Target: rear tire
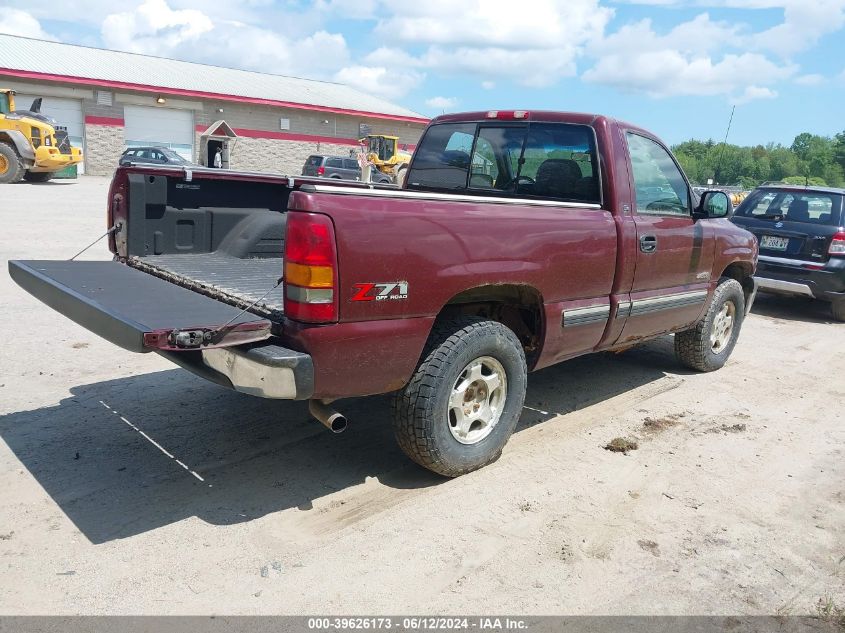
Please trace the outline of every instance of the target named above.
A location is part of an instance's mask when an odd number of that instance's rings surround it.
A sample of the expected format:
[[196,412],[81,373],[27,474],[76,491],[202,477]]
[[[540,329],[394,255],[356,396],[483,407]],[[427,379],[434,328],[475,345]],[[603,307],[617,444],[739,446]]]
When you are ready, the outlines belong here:
[[407,166],[401,166],[396,172],[396,180],[395,184],[402,188],[407,174]]
[[831,313],[834,320],[841,322],[845,322],[845,299],[840,301],[831,303]]
[[456,477],[482,467],[496,460],[515,428],[521,413],[526,391],[527,369],[523,348],[513,331],[499,323],[475,317],[462,317],[435,325],[416,371],[404,389],[394,395],[392,405],[394,431],[399,446],[408,457],[425,468],[448,477]]
[[726,278],[721,280],[715,291],[705,317],[691,329],[675,334],[674,342],[676,354],[681,363],[690,368],[703,372],[713,371],[722,367],[728,359],[737,341],[744,317],[745,307],[745,299],[742,287],[738,281]]
[[6,143],[0,141],[0,184],[6,184],[18,182],[24,176],[24,168],[18,155],[15,149]]
[[24,181],[35,183],[43,183],[48,181],[52,178],[53,174],[50,172],[34,172],[26,171],[23,177]]

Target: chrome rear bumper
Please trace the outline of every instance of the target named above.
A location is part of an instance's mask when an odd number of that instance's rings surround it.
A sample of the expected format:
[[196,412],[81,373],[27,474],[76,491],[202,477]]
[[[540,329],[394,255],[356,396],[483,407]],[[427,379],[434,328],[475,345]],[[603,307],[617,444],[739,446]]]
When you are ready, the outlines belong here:
[[814,295],[811,288],[805,284],[775,279],[758,277],[756,278],[760,290],[770,292],[806,296],[813,297]]

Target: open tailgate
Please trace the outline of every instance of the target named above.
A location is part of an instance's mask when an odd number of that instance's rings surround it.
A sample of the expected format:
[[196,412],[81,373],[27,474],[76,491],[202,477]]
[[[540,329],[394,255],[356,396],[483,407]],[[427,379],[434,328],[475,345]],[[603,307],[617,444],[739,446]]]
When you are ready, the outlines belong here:
[[9,261],[9,274],[20,286],[47,305],[105,339],[132,352],[195,350],[229,346],[268,339],[271,333],[271,321],[208,297],[114,261],[72,261],[31,260],[27,261]]

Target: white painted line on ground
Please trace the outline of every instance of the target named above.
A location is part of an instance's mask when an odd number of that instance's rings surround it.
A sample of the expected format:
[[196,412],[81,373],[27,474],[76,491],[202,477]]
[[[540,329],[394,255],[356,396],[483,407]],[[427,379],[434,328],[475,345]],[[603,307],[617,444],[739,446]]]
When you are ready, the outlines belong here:
[[152,438],[122,415],[117,411],[101,400],[100,403],[108,410],[117,415],[126,424],[146,439],[164,454],[175,461],[180,466],[201,482],[206,481],[197,472],[191,469],[184,463],[178,459]]
[[544,415],[551,415],[551,413],[550,412],[539,409],[534,408],[526,405],[524,405],[523,409],[527,409],[533,411],[538,412]]

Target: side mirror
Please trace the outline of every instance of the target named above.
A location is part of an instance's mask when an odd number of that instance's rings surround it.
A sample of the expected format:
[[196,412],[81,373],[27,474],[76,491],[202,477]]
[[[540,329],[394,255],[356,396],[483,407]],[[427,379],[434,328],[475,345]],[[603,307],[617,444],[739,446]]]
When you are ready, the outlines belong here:
[[697,219],[712,218],[726,218],[732,211],[732,207],[730,199],[726,193],[722,191],[709,190],[702,193],[698,207],[694,210],[694,216]]

